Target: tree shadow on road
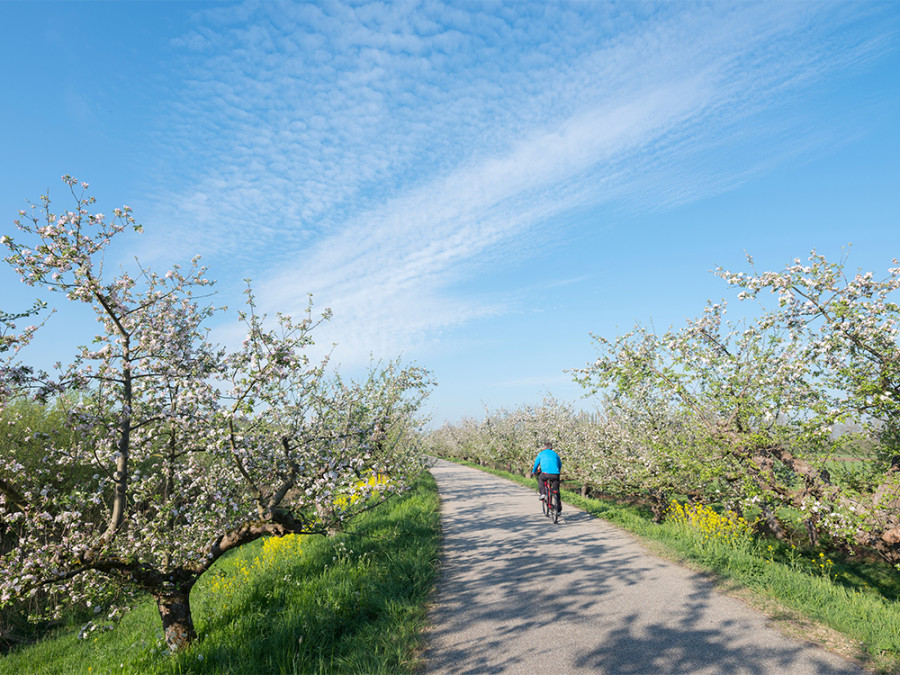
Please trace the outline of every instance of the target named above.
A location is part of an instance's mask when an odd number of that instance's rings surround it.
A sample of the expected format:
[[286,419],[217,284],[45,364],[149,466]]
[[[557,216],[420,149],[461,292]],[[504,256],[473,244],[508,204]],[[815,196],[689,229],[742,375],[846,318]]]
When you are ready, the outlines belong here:
[[[648,555],[631,536],[580,511],[566,510],[565,520],[556,526],[541,514],[536,493],[509,482],[478,472],[438,478],[444,508],[444,559],[426,658],[428,671],[455,673],[545,672],[642,673],[822,673],[831,675],[862,672],[806,645],[781,638],[759,643],[760,620],[738,601],[718,595],[709,579]],[[721,614],[720,604],[733,604],[734,613]]]

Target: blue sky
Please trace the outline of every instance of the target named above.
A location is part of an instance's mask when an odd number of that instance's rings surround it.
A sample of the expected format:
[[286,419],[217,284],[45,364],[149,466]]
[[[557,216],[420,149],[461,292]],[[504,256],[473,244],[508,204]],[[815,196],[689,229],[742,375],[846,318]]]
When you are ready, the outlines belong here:
[[[128,203],[146,232],[119,242],[110,257],[125,264],[135,256],[156,269],[202,255],[224,303],[238,305],[243,278],[252,277],[264,310],[299,313],[311,292],[318,308],[332,307],[335,317],[317,338],[323,351],[336,342],[333,360],[351,375],[375,358],[401,356],[431,369],[439,385],[429,401],[435,423],[498,408],[537,403],[547,393],[574,402],[582,393],[564,370],[584,365],[594,354],[590,333],[613,336],[642,321],[663,329],[701,312],[706,299],[731,298],[729,289],[709,272],[718,265],[743,270],[746,252],[763,268],[776,268],[815,249],[836,259],[851,242],[848,265],[884,273],[900,251],[900,5],[892,2],[664,3],[513,2],[282,3],[267,2],[0,2],[0,69],[1,232],[11,234],[17,211],[48,189],[61,205],[65,172],[90,183],[103,212]],[[68,308],[52,318],[27,357],[40,364],[70,357],[73,339],[88,339],[93,324],[81,308]],[[29,306],[35,294],[2,268],[0,308],[10,311]],[[237,326],[226,321],[214,327],[217,339],[234,342]]]

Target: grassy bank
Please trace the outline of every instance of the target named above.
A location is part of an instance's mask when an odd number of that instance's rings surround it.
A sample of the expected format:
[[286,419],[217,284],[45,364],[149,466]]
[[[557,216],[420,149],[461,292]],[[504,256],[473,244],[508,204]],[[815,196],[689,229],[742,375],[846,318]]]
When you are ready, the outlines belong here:
[[345,533],[329,538],[318,536],[261,540],[242,548],[221,561],[194,588],[191,599],[199,639],[186,651],[172,657],[164,650],[159,616],[152,602],[146,602],[127,615],[113,630],[98,629],[79,640],[79,628],[61,631],[52,638],[0,658],[0,671],[5,674],[140,673],[411,673],[418,665],[428,597],[432,586],[440,544],[439,504],[433,478],[426,473],[409,496],[392,500],[355,521]]
[[[637,535],[657,554],[713,573],[724,590],[737,595],[779,621],[786,630],[806,639],[814,640],[879,672],[900,673],[900,603],[898,599],[900,580],[896,571],[883,564],[854,560],[836,560],[779,543],[745,538],[718,537],[682,523],[653,523],[649,513],[636,507],[583,497],[578,493],[563,489],[563,500]],[[520,475],[467,463],[471,466],[534,488],[535,482]]]

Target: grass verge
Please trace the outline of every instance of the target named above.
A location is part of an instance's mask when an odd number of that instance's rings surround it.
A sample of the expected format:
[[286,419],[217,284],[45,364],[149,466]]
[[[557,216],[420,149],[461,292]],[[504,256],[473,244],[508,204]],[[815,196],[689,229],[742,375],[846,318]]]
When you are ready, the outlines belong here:
[[[578,493],[562,489],[563,500],[639,536],[655,554],[712,573],[722,589],[756,607],[781,624],[785,631],[817,642],[878,672],[900,674],[900,604],[896,595],[897,573],[863,563],[827,564],[788,548],[755,541],[748,545],[727,545],[693,532],[683,525],[666,522],[661,524],[654,523],[648,514],[635,507],[583,497]],[[520,475],[467,462],[458,462],[534,488],[534,480]],[[872,586],[864,581],[886,576],[892,577]]]
[[187,650],[172,657],[163,648],[160,620],[153,602],[142,603],[126,616],[112,631],[94,631],[85,639],[78,639],[78,628],[61,631],[53,637],[0,658],[0,671],[5,674],[140,673],[168,674],[207,673],[411,673],[419,666],[427,606],[440,550],[439,504],[434,479],[426,472],[410,494],[387,503],[357,519],[344,533],[329,538],[318,536],[262,540],[243,547],[221,561],[200,580],[190,596],[199,639]]

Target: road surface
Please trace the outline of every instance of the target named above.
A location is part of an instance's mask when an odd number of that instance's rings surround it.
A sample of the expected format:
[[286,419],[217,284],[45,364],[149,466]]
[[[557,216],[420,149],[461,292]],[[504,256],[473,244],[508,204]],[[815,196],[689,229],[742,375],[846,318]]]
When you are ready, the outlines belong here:
[[444,555],[431,622],[425,667],[428,673],[616,674],[629,673],[828,675],[864,673],[858,666],[809,643],[785,637],[767,618],[738,600],[717,592],[707,577],[652,556],[632,536],[575,508],[566,506],[557,526],[541,514],[536,491],[471,468],[439,460],[432,469],[441,495]]

